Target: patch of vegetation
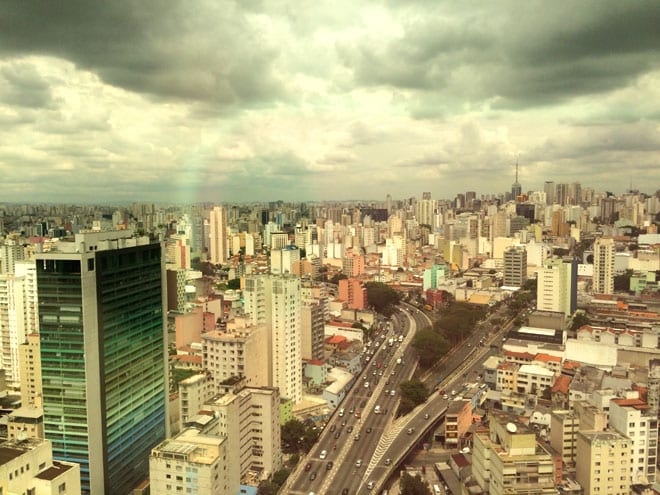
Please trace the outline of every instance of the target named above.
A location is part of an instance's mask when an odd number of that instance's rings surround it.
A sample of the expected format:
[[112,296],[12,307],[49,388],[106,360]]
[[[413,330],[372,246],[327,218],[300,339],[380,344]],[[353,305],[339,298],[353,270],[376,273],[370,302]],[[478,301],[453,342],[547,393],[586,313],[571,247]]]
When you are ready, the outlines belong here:
[[367,282],[365,286],[367,290],[367,298],[369,306],[371,306],[379,313],[389,318],[394,313],[396,304],[398,304],[401,297],[399,293],[386,284],[381,282]]
[[412,379],[412,380],[401,382],[400,387],[401,398],[398,413],[401,415],[405,415],[418,405],[424,403],[428,397],[429,393],[424,383],[417,379]]
[[449,351],[450,347],[449,342],[436,330],[430,327],[417,331],[414,337],[411,344],[417,353],[420,367],[426,369],[432,366]]
[[403,470],[400,481],[400,495],[431,495],[432,493],[430,488],[426,482],[424,482],[419,474],[412,476]]

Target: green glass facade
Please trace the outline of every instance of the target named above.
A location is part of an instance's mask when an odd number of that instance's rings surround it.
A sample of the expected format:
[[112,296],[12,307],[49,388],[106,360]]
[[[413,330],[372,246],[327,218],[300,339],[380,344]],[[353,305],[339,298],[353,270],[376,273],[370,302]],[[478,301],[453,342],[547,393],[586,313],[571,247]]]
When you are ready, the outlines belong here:
[[56,458],[80,463],[83,493],[98,493],[99,478],[106,494],[126,494],[148,475],[149,451],[166,437],[166,407],[165,344],[163,332],[163,288],[160,243],[71,255],[72,259],[37,259],[37,283],[39,298],[44,417],[46,437],[53,441],[53,451]]

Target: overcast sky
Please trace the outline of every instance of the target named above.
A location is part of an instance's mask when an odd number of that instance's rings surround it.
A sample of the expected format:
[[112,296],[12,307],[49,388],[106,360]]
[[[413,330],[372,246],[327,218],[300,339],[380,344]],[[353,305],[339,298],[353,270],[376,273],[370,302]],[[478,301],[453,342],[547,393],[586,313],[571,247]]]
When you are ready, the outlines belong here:
[[660,1],[608,1],[276,0],[203,0],[68,1],[4,0],[0,3],[0,202],[164,202],[362,199],[420,197],[423,190],[440,200],[470,189],[482,194],[510,191],[518,156],[523,191],[542,189],[544,181],[573,182],[622,194],[630,185],[650,194],[660,187]]

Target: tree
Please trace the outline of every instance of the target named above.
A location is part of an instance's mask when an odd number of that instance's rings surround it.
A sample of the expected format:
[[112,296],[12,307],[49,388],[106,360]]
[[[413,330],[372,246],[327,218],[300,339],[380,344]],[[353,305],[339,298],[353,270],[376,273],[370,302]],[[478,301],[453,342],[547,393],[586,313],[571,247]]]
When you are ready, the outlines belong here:
[[633,274],[633,270],[629,269],[622,274],[615,275],[614,280],[614,290],[618,292],[628,292],[630,289],[630,280]]
[[334,285],[338,285],[339,280],[346,279],[348,278],[347,275],[346,275],[342,273],[338,273],[333,276],[333,278],[332,276],[328,282],[334,284]]
[[577,311],[573,316],[571,325],[570,330],[574,331],[580,328],[585,325],[590,325],[591,321],[587,314],[582,311]]
[[306,427],[302,422],[296,419],[292,419],[285,423],[281,428],[281,437],[282,451],[286,453],[296,453],[302,451],[302,445],[306,432]]
[[427,483],[424,482],[419,474],[412,476],[405,471],[403,471],[400,481],[400,495],[431,495],[431,491]]
[[236,278],[236,279],[229,280],[227,283],[227,288],[230,289],[236,290],[240,289],[240,278]]
[[378,312],[389,317],[394,313],[395,305],[400,301],[400,297],[399,293],[386,284],[379,282],[367,282],[365,286],[367,290],[367,296],[368,304],[374,308]]
[[411,411],[416,406],[425,402],[428,396],[428,391],[423,383],[417,379],[412,379],[412,380],[401,382],[400,385],[401,397],[399,409],[399,414],[404,415]]
[[285,483],[291,471],[285,468],[284,468],[277,471],[273,474],[272,479],[273,483],[279,486],[280,487]]
[[417,352],[419,363],[422,368],[428,368],[432,366],[443,356],[449,351],[449,343],[441,334],[429,327],[416,332],[411,344]]

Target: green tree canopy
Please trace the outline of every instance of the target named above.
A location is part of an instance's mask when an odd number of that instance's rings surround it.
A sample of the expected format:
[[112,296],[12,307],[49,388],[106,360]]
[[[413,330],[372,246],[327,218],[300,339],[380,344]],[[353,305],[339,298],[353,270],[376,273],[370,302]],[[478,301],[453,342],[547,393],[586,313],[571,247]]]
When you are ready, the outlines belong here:
[[385,283],[379,282],[367,282],[365,286],[367,290],[367,296],[368,304],[374,308],[377,312],[389,317],[394,313],[396,304],[400,301],[400,294]]
[[587,314],[582,311],[577,311],[573,316],[570,330],[574,331],[585,325],[590,325],[591,321]]
[[400,385],[401,397],[399,409],[399,414],[404,415],[411,411],[416,406],[425,402],[428,396],[428,391],[425,386],[424,383],[417,379],[412,379],[412,380],[401,382]]
[[428,327],[417,332],[412,341],[412,345],[417,352],[419,363],[422,368],[428,368],[432,366],[443,356],[449,351],[449,344],[445,338],[438,332],[432,328]]
[[423,481],[420,475],[418,474],[413,477],[405,471],[401,474],[400,485],[400,495],[431,495],[431,490],[427,483]]

